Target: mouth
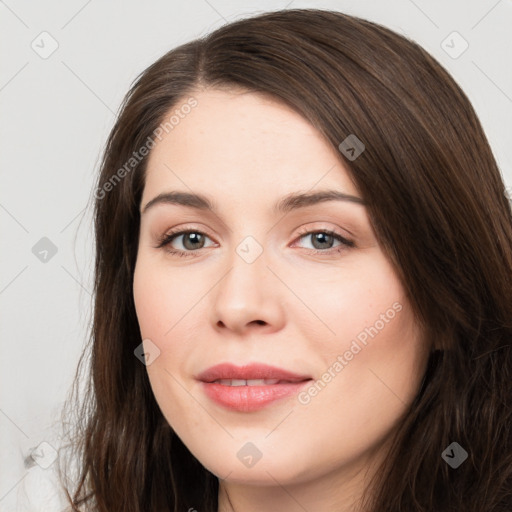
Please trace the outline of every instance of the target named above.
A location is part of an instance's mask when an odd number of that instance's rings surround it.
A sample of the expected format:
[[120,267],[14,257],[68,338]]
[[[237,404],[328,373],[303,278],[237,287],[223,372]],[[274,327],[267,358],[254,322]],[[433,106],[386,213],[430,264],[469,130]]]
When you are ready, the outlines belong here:
[[202,390],[210,400],[228,410],[242,412],[250,412],[259,410],[277,401],[282,401],[296,394],[312,380],[311,376],[297,374],[284,369],[264,364],[252,364],[241,367],[226,363],[211,367],[196,377],[200,381]]
[[276,379],[251,379],[247,380],[241,379],[221,379],[211,382],[213,383],[220,384],[226,386],[231,386],[235,387],[240,386],[264,386],[280,384],[285,383],[292,383],[293,381],[282,380]]

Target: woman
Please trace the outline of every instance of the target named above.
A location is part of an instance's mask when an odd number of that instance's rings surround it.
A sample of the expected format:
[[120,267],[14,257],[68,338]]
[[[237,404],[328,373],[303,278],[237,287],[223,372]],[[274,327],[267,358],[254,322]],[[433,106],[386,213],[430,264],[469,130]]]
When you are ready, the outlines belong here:
[[418,45],[374,23],[335,12],[299,9],[268,13],[226,25],[206,37],[170,51],[142,73],[129,92],[107,144],[95,196],[96,259],[95,302],[89,389],[72,442],[79,460],[79,477],[68,495],[73,510],[322,511],[471,511],[506,512],[512,508],[512,353],[512,215],[502,178],[484,133],[469,100],[443,68]]

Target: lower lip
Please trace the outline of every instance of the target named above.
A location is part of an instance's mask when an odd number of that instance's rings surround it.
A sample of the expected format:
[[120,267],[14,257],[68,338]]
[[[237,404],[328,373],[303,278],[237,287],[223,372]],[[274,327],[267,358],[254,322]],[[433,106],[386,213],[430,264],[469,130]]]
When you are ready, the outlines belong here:
[[203,390],[210,399],[228,409],[243,412],[249,412],[259,410],[272,403],[278,400],[286,398],[296,394],[304,387],[312,381],[310,380],[300,382],[258,386],[228,386],[217,383],[210,383],[202,382]]

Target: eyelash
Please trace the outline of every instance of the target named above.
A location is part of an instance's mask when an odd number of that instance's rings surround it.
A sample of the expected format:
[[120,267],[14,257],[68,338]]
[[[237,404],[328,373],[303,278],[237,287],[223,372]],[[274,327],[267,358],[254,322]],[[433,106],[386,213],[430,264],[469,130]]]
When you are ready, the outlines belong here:
[[[191,250],[185,251],[169,248],[170,243],[179,236],[193,233],[203,235],[209,237],[204,233],[198,230],[188,229],[190,230],[176,230],[165,234],[158,239],[157,249],[164,248],[165,251],[173,255],[184,257],[194,257],[192,253],[201,251],[199,250]],[[324,250],[312,249],[307,249],[312,254],[327,254],[340,253],[348,248],[355,247],[355,243],[352,241],[345,238],[334,231],[325,229],[310,231],[306,230],[299,233],[298,239],[302,238],[307,235],[320,234],[320,233],[332,236],[340,242],[340,246],[333,248]]]

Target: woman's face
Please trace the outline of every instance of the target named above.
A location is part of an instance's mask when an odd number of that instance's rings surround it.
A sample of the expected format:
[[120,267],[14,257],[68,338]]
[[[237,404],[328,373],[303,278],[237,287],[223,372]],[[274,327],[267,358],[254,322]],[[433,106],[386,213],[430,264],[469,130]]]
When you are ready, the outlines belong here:
[[[284,105],[258,94],[209,90],[196,94],[197,105],[157,142],[150,153],[141,207],[141,226],[133,292],[145,352],[150,354],[147,370],[154,395],[167,421],[191,452],[210,471],[225,481],[273,485],[298,483],[328,475],[352,475],[369,463],[418,391],[428,356],[400,281],[377,241],[364,205],[354,199],[315,200],[314,194],[329,191],[361,198],[344,167],[342,158],[307,121]],[[160,195],[178,193],[205,196],[213,208],[203,207],[198,199],[183,201]],[[238,367],[205,374],[206,370],[224,362]],[[159,241],[171,232],[190,232],[178,235],[158,249]],[[298,194],[313,195],[311,200],[290,198]],[[248,367],[254,364],[274,367]]]

